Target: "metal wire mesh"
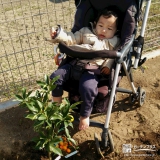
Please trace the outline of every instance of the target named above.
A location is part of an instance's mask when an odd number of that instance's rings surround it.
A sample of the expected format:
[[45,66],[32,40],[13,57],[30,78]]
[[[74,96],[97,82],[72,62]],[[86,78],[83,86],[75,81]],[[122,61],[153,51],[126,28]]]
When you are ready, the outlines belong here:
[[[4,101],[12,97],[16,93],[23,87],[28,88],[34,88],[36,80],[43,78],[44,74],[50,75],[56,68],[53,59],[53,46],[44,40],[44,37],[49,37],[49,27],[59,24],[67,30],[70,30],[72,27],[74,19],[75,9],[74,0],[1,0],[0,3],[0,101]],[[152,0],[153,2],[151,6],[150,17],[149,15],[145,39],[146,40],[144,48],[144,51],[148,51],[160,47],[160,4],[159,0]]]
[[155,49],[159,49],[160,47],[160,1],[158,0],[152,0],[152,3],[151,4],[149,16],[147,21],[147,25],[145,33],[145,37],[144,52],[147,52]]
[[53,57],[53,46],[47,42],[45,42],[44,37],[49,37],[49,30],[50,26],[54,26],[60,24],[64,28],[68,30],[72,29],[73,19],[75,9],[74,0],[55,0],[51,1],[45,0],[1,0],[0,5],[0,78],[0,101],[3,101],[11,97],[15,93],[19,91],[23,87],[33,87],[37,79],[41,79],[45,74],[50,74],[55,68]]

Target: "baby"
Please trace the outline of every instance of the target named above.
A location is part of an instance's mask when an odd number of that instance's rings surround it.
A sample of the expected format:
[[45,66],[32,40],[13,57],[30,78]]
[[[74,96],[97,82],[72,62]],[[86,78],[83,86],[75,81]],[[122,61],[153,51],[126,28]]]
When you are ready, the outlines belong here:
[[[52,39],[50,42],[55,43],[61,42],[65,42],[68,46],[74,46],[80,49],[81,47],[84,48],[91,50],[105,50],[103,49],[111,50],[115,49],[119,44],[120,40],[116,34],[118,29],[118,14],[117,14],[115,9],[106,8],[98,14],[98,17],[96,18],[94,23],[91,23],[91,27],[84,27],[78,31],[74,33],[65,31],[59,26],[57,30],[52,29],[50,34]],[[82,76],[80,79],[79,87],[79,91],[81,98],[82,101],[80,113],[80,118],[79,129],[81,130],[85,129],[89,127],[89,118],[93,108],[93,104],[94,100],[98,93],[97,85],[98,83],[97,75],[95,74],[90,71],[86,71]],[[70,73],[70,69],[67,63],[61,67],[59,67],[56,71],[52,73],[51,78],[50,76],[51,79],[58,75],[60,75],[60,80],[56,81],[57,86],[55,90],[52,91],[53,101],[61,103],[62,99],[63,90],[63,86],[64,82],[69,79],[68,78]],[[113,59],[109,59],[105,60],[98,58],[96,58],[89,61],[90,65],[95,65],[100,66],[102,75],[103,74],[110,74],[110,69],[112,65],[114,60]],[[57,57],[55,57],[55,61],[58,62]]]

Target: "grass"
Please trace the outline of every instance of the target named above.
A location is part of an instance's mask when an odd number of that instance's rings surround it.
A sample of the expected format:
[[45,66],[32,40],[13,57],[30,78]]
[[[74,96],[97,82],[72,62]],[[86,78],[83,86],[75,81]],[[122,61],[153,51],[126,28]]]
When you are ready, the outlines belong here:
[[[70,31],[71,27],[72,28],[75,11],[74,0],[65,0],[61,3],[46,0],[32,1],[34,0],[16,2],[12,1],[12,5],[9,0],[2,0],[0,7],[0,46],[1,50],[0,55],[0,77],[2,77],[0,81],[0,101],[3,101],[11,97],[15,93],[17,88],[31,86],[30,82],[34,83],[36,79],[42,78],[44,74],[50,75],[56,67],[53,60],[53,45],[49,44],[50,43],[44,41],[44,37],[49,37],[49,29],[51,26],[55,26],[59,24],[64,28]],[[152,0],[152,3],[149,16],[148,21],[147,29],[145,35],[145,41],[147,42],[144,47],[144,51],[155,49],[160,46],[160,39],[155,40],[160,32],[160,19],[158,15],[160,12],[160,4],[159,0]]]

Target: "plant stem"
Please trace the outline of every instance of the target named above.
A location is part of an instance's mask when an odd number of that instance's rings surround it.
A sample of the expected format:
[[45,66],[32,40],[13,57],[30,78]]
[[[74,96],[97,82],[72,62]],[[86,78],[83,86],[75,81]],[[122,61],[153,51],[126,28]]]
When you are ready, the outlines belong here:
[[53,153],[49,152],[48,153],[49,160],[52,160],[52,154]]

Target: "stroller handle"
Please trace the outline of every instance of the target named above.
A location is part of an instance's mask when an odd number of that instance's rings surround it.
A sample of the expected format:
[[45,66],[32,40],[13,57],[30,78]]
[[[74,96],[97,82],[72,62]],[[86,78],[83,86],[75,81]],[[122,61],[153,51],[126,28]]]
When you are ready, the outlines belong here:
[[130,50],[132,45],[134,41],[135,35],[132,35],[132,36],[128,43],[118,52],[117,51],[117,55],[119,55],[119,60],[118,58],[117,63],[122,63],[120,62],[124,61],[124,57],[126,57],[129,52],[129,50]]
[[111,50],[102,50],[94,51],[90,51],[86,49],[81,49],[81,51],[73,49],[73,47],[71,46],[67,46],[65,43],[61,42],[60,42],[58,46],[59,49],[61,53],[65,53],[67,55],[75,58],[88,59],[99,58],[97,57],[104,58],[110,58],[112,59],[117,58],[121,56],[120,52]]

